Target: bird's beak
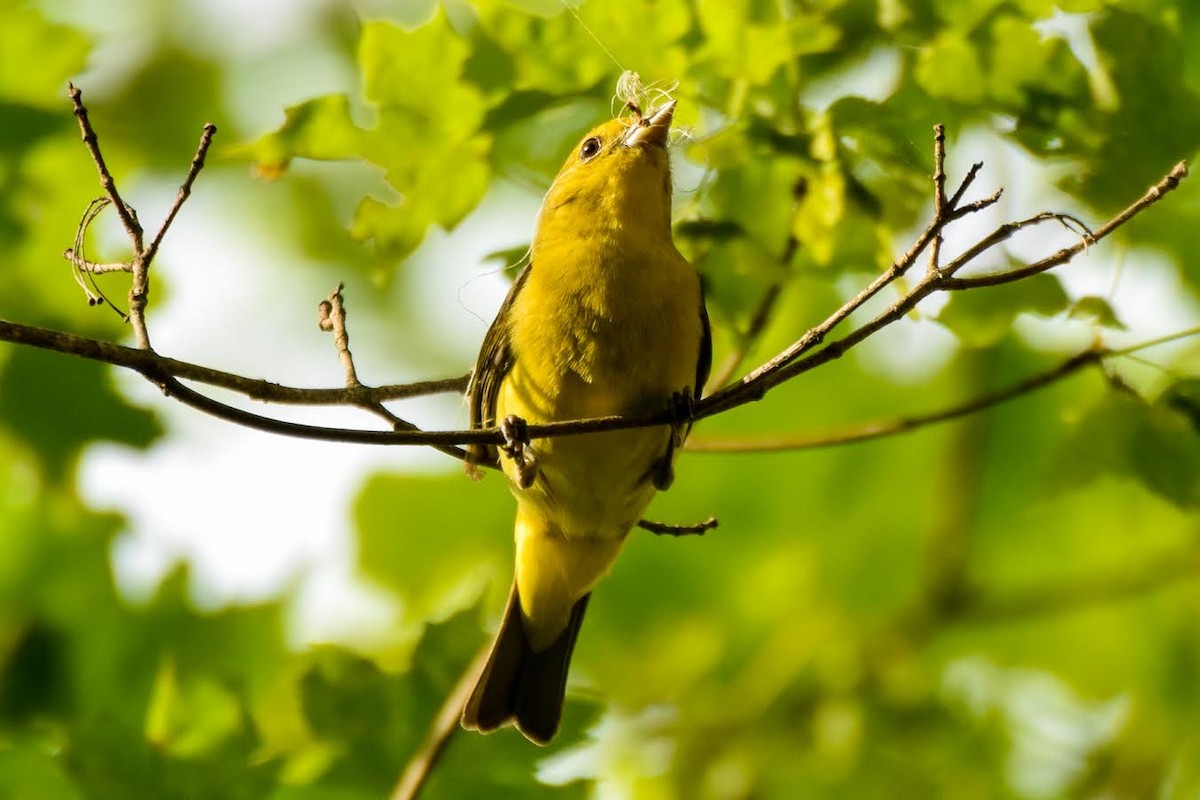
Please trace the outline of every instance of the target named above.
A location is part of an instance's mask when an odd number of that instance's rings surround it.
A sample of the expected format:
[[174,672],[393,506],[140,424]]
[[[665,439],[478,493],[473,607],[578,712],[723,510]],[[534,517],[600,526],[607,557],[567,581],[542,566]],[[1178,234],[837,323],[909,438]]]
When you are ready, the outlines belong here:
[[627,146],[633,146],[641,144],[662,147],[666,145],[673,116],[677,101],[669,100],[641,119],[639,123],[631,127],[625,135],[623,143]]

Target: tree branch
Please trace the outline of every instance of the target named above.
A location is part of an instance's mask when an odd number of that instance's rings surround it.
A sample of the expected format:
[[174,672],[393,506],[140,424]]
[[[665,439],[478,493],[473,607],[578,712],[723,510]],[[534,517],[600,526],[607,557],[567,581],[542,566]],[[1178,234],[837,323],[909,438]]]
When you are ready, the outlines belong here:
[[116,210],[123,227],[129,236],[134,254],[141,253],[143,249],[143,230],[137,219],[135,211],[124,202],[99,147],[98,137],[90,122],[87,109],[82,101],[82,92],[72,83],[68,83],[68,93],[73,105],[73,111],[79,125],[82,139],[98,171],[101,185]]
[[758,453],[813,449],[855,443],[900,434],[938,423],[953,420],[981,411],[1043,388],[1091,364],[1098,363],[1113,353],[1102,348],[1091,348],[1072,357],[1055,367],[1025,379],[1008,387],[935,412],[859,424],[838,430],[755,439],[722,439],[691,438],[684,446],[689,451],[703,453]]
[[[321,329],[333,333],[335,345],[344,369],[346,386],[352,390],[364,388],[358,377],[352,354],[349,348],[349,336],[346,325],[346,317],[342,293],[344,285],[340,284],[327,298],[319,304],[319,315],[318,324]],[[377,400],[360,399],[356,404],[382,418],[389,423],[394,431],[415,431],[420,430],[416,425],[397,416]],[[467,458],[466,450],[450,445],[434,445],[435,449],[463,461]]]
[[[760,398],[770,389],[804,372],[841,357],[844,353],[870,336],[913,310],[921,300],[939,290],[957,287],[952,276],[972,259],[1022,228],[1048,220],[1074,219],[1068,215],[1045,213],[1014,223],[1007,223],[940,270],[930,272],[886,310],[848,335],[803,358],[798,356],[822,341],[830,330],[898,275],[903,273],[944,224],[935,219],[905,256],[862,292],[774,359],[741,381],[698,402],[694,411],[694,419],[701,419]],[[1187,174],[1186,164],[1180,161],[1171,172],[1132,205],[1108,221],[1091,235],[1022,270],[1011,271],[1023,277],[1066,263],[1089,246],[1108,235],[1175,189]],[[999,194],[993,194],[980,203],[969,204],[974,210],[990,205]],[[947,212],[950,217],[962,212],[951,207]]]
[[1034,275],[1065,263],[1075,255],[1106,236],[1136,215],[1161,199],[1176,188],[1189,173],[1187,162],[1179,161],[1165,177],[1152,187],[1140,198],[1077,244],[1061,249],[1052,255],[1024,267],[994,274],[975,277],[946,280],[943,289],[960,290],[1003,284]]
[[[441,391],[461,391],[466,378],[373,388],[360,384],[350,362],[347,386],[341,389],[299,389],[246,378],[159,356],[151,351],[144,318],[147,269],[167,229],[190,193],[216,130],[207,125],[176,200],[149,248],[140,248],[142,233],[134,212],[121,198],[104,161],[78,89],[71,87],[71,96],[84,141],[135,248],[129,317],[138,336],[136,349],[0,320],[0,340],[22,343],[133,368],[178,400],[220,418],[270,432],[310,439],[384,445],[432,445],[461,459],[460,445],[504,443],[501,430],[421,431],[380,406],[383,400]],[[795,376],[834,359],[909,311],[933,291],[969,288],[983,280],[1006,282],[1062,264],[1171,192],[1188,172],[1182,162],[1140,199],[1089,236],[1079,221],[1064,214],[1046,213],[1004,225],[944,267],[933,269],[881,314],[840,339],[812,353],[841,322],[906,272],[949,223],[994,204],[1001,192],[962,205],[962,200],[982,166],[974,163],[950,198],[945,198],[944,132],[935,129],[935,216],[913,244],[888,270],[786,349],[738,381],[695,403],[691,419],[696,421],[762,398],[769,390]],[[179,382],[184,378],[232,390],[253,399],[290,403],[356,405],[383,416],[394,429],[389,431],[331,428],[293,423],[248,412],[202,395]],[[1027,226],[1054,219],[1083,231],[1081,242],[1027,267],[984,279],[956,279],[952,275],[974,258]],[[658,412],[528,425],[529,439],[676,423],[677,411],[666,407]],[[889,430],[852,432],[847,441],[869,438],[969,413],[994,402],[987,398],[960,408],[892,423]],[[68,255],[77,270],[98,269],[77,248]],[[763,326],[778,293],[773,289],[762,300]],[[348,346],[338,348],[343,361],[349,360]],[[790,240],[784,256],[794,253],[796,243]]]
[[461,393],[465,390],[469,375],[407,384],[391,384],[374,387],[362,385],[342,388],[304,388],[288,386],[265,380],[249,378],[161,355],[155,352],[40,327],[0,320],[0,340],[80,357],[134,370],[143,374],[167,375],[233,391],[253,400],[288,405],[359,405],[364,402],[383,402],[441,393]]

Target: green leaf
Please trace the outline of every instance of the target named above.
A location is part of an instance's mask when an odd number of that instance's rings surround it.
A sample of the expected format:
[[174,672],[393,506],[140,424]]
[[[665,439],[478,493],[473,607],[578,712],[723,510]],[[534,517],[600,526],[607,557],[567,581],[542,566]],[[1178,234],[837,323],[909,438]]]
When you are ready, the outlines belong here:
[[782,20],[774,14],[756,15],[751,11],[757,4],[747,0],[732,2],[720,0],[705,0],[697,4],[697,17],[706,37],[705,44],[696,55],[702,61],[711,61],[717,74],[731,80],[745,81],[751,84],[766,84],[781,67],[792,62],[802,53],[822,52],[831,48],[838,42],[840,31],[816,15],[799,14]]
[[1161,402],[1169,408],[1186,417],[1191,423],[1196,432],[1200,435],[1200,378],[1190,378],[1179,380],[1170,386],[1163,394]]
[[[1091,127],[1103,136],[1096,155],[1095,168],[1074,173],[1065,184],[1079,190],[1088,201],[1107,207],[1120,207],[1159,179],[1173,164],[1200,149],[1200,119],[1187,110],[1200,104],[1200,90],[1184,81],[1190,45],[1185,46],[1162,18],[1125,9],[1119,6],[1110,6],[1091,26],[1103,67],[1111,77],[1116,93],[1116,109],[1092,116]],[[1121,169],[1104,168],[1112,164],[1121,164]]]
[[991,29],[993,41],[987,78],[991,95],[1002,102],[1019,106],[1024,104],[1028,88],[1036,86],[1045,78],[1050,49],[1054,46],[1056,40],[1047,40],[1036,31],[1030,21],[1010,15],[1002,15],[993,22]]
[[1075,424],[1058,457],[1056,478],[1061,486],[1075,486],[1092,482],[1107,473],[1135,478],[1152,491],[1181,507],[1194,507],[1200,503],[1200,433],[1188,416],[1177,411],[1176,403],[1169,394],[1155,404],[1147,404],[1125,392],[1111,392]]
[[386,22],[376,21],[364,23],[359,44],[358,58],[363,80],[363,90],[367,99],[381,107],[408,112],[412,121],[426,123],[431,127],[421,129],[422,135],[431,136],[473,134],[482,118],[484,106],[479,90],[462,80],[462,73],[470,53],[470,47],[449,25],[444,14],[439,11],[432,19],[410,31]]
[[514,247],[491,251],[482,257],[483,262],[492,264],[502,269],[524,264],[528,259],[530,251],[530,244],[523,244]]
[[72,461],[88,442],[98,440],[111,440],[134,447],[145,448],[162,432],[152,412],[133,408],[113,390],[107,368],[98,362],[69,359],[63,355],[27,347],[14,348],[0,376],[0,419],[37,454],[51,479],[61,478]]
[[82,800],[87,796],[73,784],[52,755],[53,747],[48,743],[18,740],[0,745],[0,787],[3,787],[5,797],[18,798],[38,798],[42,800]]
[[[443,623],[428,626],[413,656],[411,667],[401,675],[388,674],[371,660],[337,647],[321,647],[306,657],[307,664],[298,684],[305,716],[314,735],[331,752],[331,761],[313,785],[331,791],[362,791],[378,797],[390,789],[423,742],[433,721],[472,663],[484,637],[478,626],[478,608],[472,608]],[[552,792],[533,783],[534,765],[545,754],[510,728],[488,737],[459,730],[430,779],[427,791],[430,797],[539,797]],[[582,724],[595,713],[587,703],[571,703],[555,747],[568,745],[580,737]]]
[[364,487],[355,505],[355,518],[359,534],[359,561],[364,575],[395,592],[403,600],[406,618],[412,622],[442,617],[473,602],[487,583],[491,583],[494,598],[506,594],[511,575],[513,503],[499,474],[488,474],[481,483],[473,483],[460,473],[448,476],[398,475],[373,477]]
[[476,207],[489,185],[491,136],[481,129],[486,109],[483,93],[463,74],[472,50],[440,12],[410,31],[384,21],[367,22],[363,27],[358,54],[365,96],[378,107],[375,127],[361,128],[352,121],[349,100],[342,94],[318,98],[289,109],[283,126],[241,150],[253,156],[264,175],[277,176],[294,157],[325,159],[360,158],[383,169],[390,185],[398,192],[399,198],[364,198],[359,204],[350,230],[354,238],[372,243],[379,257],[392,263],[417,249],[431,224],[451,229]]
[[1127,326],[1118,318],[1115,311],[1106,299],[1098,296],[1085,296],[1072,303],[1068,312],[1068,318],[1081,319],[1103,327],[1118,330],[1128,330]]
[[919,52],[914,76],[920,87],[932,97],[966,104],[975,103],[984,98],[987,81],[975,47],[966,39],[954,33],[944,31]]
[[1067,307],[1069,300],[1057,278],[1049,274],[1043,273],[1020,280],[995,286],[954,292],[950,300],[936,316],[937,321],[946,326],[966,345],[979,348],[992,346],[1007,336],[1016,316],[1021,313],[1031,313],[1046,317],[1059,313]]
[[4,25],[0,27],[0,84],[7,99],[30,107],[60,111],[64,106],[67,79],[84,69],[90,45],[86,36],[79,29],[49,22],[32,4],[4,2]]
[[342,95],[331,95],[310,100],[285,110],[285,122],[280,128],[242,149],[254,159],[259,172],[269,177],[276,177],[288,166],[292,158],[299,157],[326,160],[346,159],[359,155],[362,147],[361,131],[351,122],[348,97]]

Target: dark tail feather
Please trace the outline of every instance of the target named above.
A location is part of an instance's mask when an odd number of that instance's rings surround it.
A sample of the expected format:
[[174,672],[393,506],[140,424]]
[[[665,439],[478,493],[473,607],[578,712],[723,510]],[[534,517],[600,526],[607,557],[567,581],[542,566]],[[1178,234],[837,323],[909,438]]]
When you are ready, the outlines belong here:
[[529,646],[521,618],[519,598],[514,584],[502,622],[490,654],[463,712],[462,723],[465,728],[489,733],[511,720],[528,740],[540,745],[548,744],[557,731],[560,723],[569,663],[590,595],[585,595],[574,606],[567,627],[551,646],[541,652],[535,652]]

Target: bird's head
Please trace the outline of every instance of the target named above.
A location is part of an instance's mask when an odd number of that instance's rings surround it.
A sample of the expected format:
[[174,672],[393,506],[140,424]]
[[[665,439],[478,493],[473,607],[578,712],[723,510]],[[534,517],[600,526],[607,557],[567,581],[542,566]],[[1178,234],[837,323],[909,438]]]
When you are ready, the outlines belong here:
[[563,165],[546,196],[541,213],[539,227],[567,225],[578,231],[591,227],[640,229],[669,234],[671,197],[670,162],[667,147],[676,101],[670,100],[632,122],[613,120],[596,127],[584,136]]

